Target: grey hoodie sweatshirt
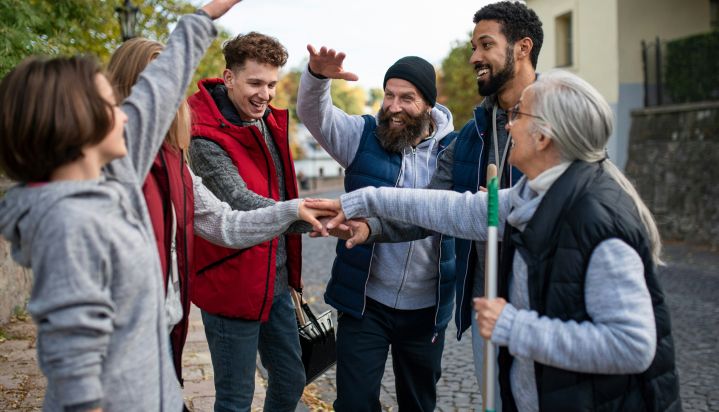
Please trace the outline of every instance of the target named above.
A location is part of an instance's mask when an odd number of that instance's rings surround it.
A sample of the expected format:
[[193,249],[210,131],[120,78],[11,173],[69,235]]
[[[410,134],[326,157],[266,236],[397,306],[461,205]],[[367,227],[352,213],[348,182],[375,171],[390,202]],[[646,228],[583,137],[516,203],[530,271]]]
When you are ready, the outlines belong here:
[[[375,245],[366,290],[367,296],[389,307],[406,310],[426,308],[436,305],[436,296],[438,272],[439,235],[433,235],[423,239],[401,243],[384,243]],[[297,102],[297,112],[299,117],[317,141],[342,167],[347,168],[353,161],[360,143],[365,121],[361,116],[347,114],[332,104],[330,92],[330,80],[316,78],[306,70],[301,78]],[[423,188],[429,183],[436,168],[440,140],[453,131],[452,116],[448,109],[438,103],[432,110],[431,115],[435,123],[435,132],[414,148],[405,147],[400,173],[395,187],[412,188]]]
[[101,407],[106,411],[181,411],[182,397],[169,354],[169,345],[164,316],[162,278],[152,230],[141,187],[191,79],[195,67],[216,34],[210,18],[190,14],[182,18],[170,37],[164,51],[141,75],[121,109],[129,116],[124,131],[129,155],[108,164],[101,178],[96,180],[52,182],[37,186],[20,185],[10,190],[0,202],[0,233],[11,242],[14,259],[23,266],[32,267],[35,278],[28,309],[38,327],[38,362],[48,380],[44,405],[44,411],[59,411],[78,406]]

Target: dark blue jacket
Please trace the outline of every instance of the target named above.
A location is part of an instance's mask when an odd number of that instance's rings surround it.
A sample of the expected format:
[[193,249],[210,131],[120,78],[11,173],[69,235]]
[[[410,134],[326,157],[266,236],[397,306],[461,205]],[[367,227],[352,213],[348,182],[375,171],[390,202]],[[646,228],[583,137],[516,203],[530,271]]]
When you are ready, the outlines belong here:
[[[492,124],[491,111],[480,105],[474,109],[474,118],[466,123],[457,137],[453,153],[453,167],[452,172],[453,190],[461,193],[468,191],[476,193],[480,186],[486,186],[486,172],[489,156],[489,150]],[[462,239],[455,239],[456,255],[456,302],[455,321],[457,328],[457,340],[461,338],[462,333],[471,325],[472,317],[472,295],[477,249],[474,241]],[[523,174],[515,167],[504,167],[502,179],[502,187],[508,187],[516,183]]]
[[[357,245],[351,249],[346,249],[344,240],[339,240],[336,248],[337,256],[333,265],[331,278],[328,283],[324,297],[326,302],[338,310],[354,317],[361,318],[365,310],[366,296],[366,286],[370,273],[370,266],[374,248],[374,244]],[[388,152],[380,144],[375,134],[376,124],[374,117],[364,115],[365,125],[358,150],[353,161],[346,171],[345,188],[346,192],[369,186],[378,187],[385,186],[394,187],[399,176],[402,160],[401,154]],[[451,318],[455,279],[454,238],[442,235],[441,242],[435,323],[435,335],[445,328]],[[455,137],[456,133],[449,133],[440,143],[440,149],[447,146]]]

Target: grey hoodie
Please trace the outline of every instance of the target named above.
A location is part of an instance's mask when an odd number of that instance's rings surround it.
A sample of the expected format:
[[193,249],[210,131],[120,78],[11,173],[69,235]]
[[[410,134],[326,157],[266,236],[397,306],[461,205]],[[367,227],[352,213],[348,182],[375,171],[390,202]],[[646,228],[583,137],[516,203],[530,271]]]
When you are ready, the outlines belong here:
[[[426,308],[436,305],[439,245],[440,235],[433,235],[423,239],[401,243],[379,243],[375,245],[366,290],[367,296],[389,307],[406,310]],[[365,122],[362,116],[349,115],[333,105],[330,94],[330,80],[319,79],[305,70],[301,78],[297,102],[297,112],[299,117],[317,141],[342,167],[346,168],[352,163],[359,146]],[[423,188],[429,183],[436,168],[440,140],[453,131],[452,115],[444,106],[437,104],[430,113],[436,125],[434,134],[420,143],[416,148],[405,147],[401,168],[396,187],[413,188]]]
[[191,14],[182,18],[170,37],[165,51],[143,72],[122,107],[128,118],[125,134],[129,155],[108,164],[101,179],[82,181],[58,181],[37,186],[19,185],[10,190],[0,202],[0,233],[11,242],[14,259],[22,265],[33,269],[35,278],[28,309],[38,327],[37,347],[39,364],[48,380],[44,406],[45,411],[61,411],[69,407],[101,407],[106,411],[181,411],[182,397],[169,354],[169,345],[164,316],[162,279],[152,230],[141,189],[141,185],[162,142],[191,78],[193,70],[216,34],[210,18]]

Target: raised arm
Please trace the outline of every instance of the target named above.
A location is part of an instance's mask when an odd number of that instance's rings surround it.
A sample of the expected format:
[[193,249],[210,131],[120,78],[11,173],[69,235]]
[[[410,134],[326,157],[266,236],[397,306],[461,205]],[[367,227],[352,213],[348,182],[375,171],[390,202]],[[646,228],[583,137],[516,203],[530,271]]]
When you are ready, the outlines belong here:
[[211,20],[221,16],[240,0],[214,0],[203,6],[204,15],[196,14],[183,16],[171,34],[164,50],[140,75],[129,96],[122,104],[122,110],[128,115],[128,121],[125,127],[125,136],[128,149],[128,156],[120,161],[111,163],[109,170],[117,179],[143,181],[146,176],[188,87],[196,67],[217,33]]
[[361,115],[349,115],[333,105],[330,92],[331,79],[357,80],[357,76],[342,69],[344,54],[322,48],[319,53],[309,44],[310,61],[307,70],[302,74],[297,99],[297,113],[299,118],[318,142],[342,167],[347,168],[353,159],[358,148],[365,122]]

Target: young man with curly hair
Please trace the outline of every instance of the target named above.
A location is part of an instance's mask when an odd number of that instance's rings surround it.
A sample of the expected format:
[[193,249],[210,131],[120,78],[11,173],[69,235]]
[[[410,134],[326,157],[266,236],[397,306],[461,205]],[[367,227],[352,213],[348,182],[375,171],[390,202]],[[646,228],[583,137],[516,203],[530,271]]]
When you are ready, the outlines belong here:
[[[219,247],[199,238],[195,240],[195,262],[197,271],[191,283],[191,299],[201,310],[213,365],[216,396],[215,411],[250,411],[254,390],[255,359],[258,351],[270,378],[264,409],[270,411],[294,411],[305,386],[305,377],[294,309],[289,287],[300,289],[301,241],[298,233],[307,228],[296,224],[285,234],[254,247],[238,250]],[[193,113],[191,153],[191,164],[195,172],[218,198],[238,210],[253,210],[298,197],[295,173],[288,140],[288,112],[270,106],[279,78],[279,70],[287,61],[287,50],[277,39],[254,32],[232,38],[223,47],[226,64],[222,79],[204,79],[199,82],[199,90],[188,100]]]

